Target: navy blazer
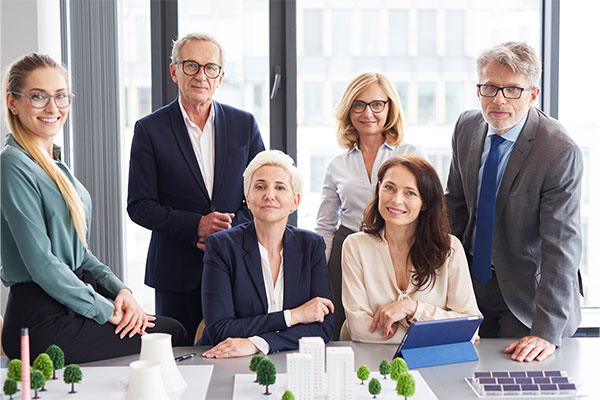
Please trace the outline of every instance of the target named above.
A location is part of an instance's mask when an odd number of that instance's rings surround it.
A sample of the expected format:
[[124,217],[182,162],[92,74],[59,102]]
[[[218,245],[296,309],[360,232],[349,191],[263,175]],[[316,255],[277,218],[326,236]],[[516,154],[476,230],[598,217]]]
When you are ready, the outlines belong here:
[[[307,336],[321,336],[326,343],[330,339],[334,325],[334,313],[326,315],[323,323],[297,324],[288,328],[282,311],[269,313],[256,232],[253,221],[209,236],[206,241],[206,251],[202,284],[202,307],[206,326],[199,345],[215,345],[229,337],[243,337],[260,336],[268,342],[271,352],[298,349],[298,339]],[[288,225],[284,233],[283,248],[284,310],[296,308],[315,297],[331,298],[327,265],[325,257],[325,245],[322,237],[312,232],[296,228]]]
[[242,174],[248,164],[256,154],[265,148],[255,119],[250,113],[213,101],[215,116],[215,151],[214,184],[211,200],[208,194],[177,99],[136,122],[131,150],[127,210],[131,219],[138,224],[152,231],[146,266],[145,284],[158,289],[176,292],[191,291],[201,282],[203,252],[196,247],[198,226],[201,218],[213,211],[235,213],[234,225],[251,220],[251,215],[245,204],[243,192]]

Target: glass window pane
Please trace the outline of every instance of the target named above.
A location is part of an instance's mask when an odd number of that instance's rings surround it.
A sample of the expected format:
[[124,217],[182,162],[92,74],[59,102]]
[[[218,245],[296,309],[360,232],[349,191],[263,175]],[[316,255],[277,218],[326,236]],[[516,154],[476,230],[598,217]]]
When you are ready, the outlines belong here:
[[436,11],[432,10],[419,10],[417,13],[418,19],[417,23],[418,27],[417,29],[418,43],[418,55],[423,56],[435,56],[436,52],[436,36],[437,30],[436,15]]
[[379,10],[370,10],[360,10],[360,14],[361,28],[360,32],[361,40],[361,56],[374,56],[379,55],[379,44],[381,40],[380,32],[381,24],[379,20]]
[[304,107],[304,124],[309,125],[316,125],[322,123],[323,119],[323,98],[322,83],[306,82],[304,85],[304,99],[303,103]]
[[[600,269],[596,267],[600,261],[600,250],[596,244],[600,235],[600,214],[594,201],[600,196],[600,188],[595,183],[594,177],[600,175],[600,144],[597,139],[600,131],[600,115],[597,110],[598,100],[594,90],[582,90],[582,77],[594,77],[600,64],[600,53],[596,51],[582,51],[581,26],[591,27],[597,24],[597,16],[600,12],[600,3],[594,0],[583,0],[576,2],[561,2],[560,13],[559,94],[559,120],[566,128],[569,134],[582,149],[584,166],[581,208],[583,243],[583,254],[580,265],[584,288],[583,307],[600,307]],[[582,326],[590,326],[585,314]],[[600,321],[596,320],[590,323],[597,325]]]
[[323,42],[322,38],[323,28],[323,13],[321,10],[309,9],[304,11],[304,51],[306,55],[322,55],[323,49]]
[[446,56],[460,56],[464,54],[464,43],[465,39],[464,34],[464,10],[451,10],[446,12],[445,49]]
[[352,11],[345,9],[334,9],[332,12],[332,54],[336,56],[351,56],[352,35],[351,26]]
[[446,106],[445,113],[445,119],[448,124],[453,124],[457,119],[461,112],[465,110],[464,97],[464,82],[447,82],[445,86],[445,102]]
[[418,124],[430,124],[435,123],[436,119],[436,84],[432,82],[421,82],[417,84],[418,98],[417,105],[418,103]]
[[409,43],[408,36],[408,10],[389,10],[389,52],[391,56],[404,56],[408,55],[408,47]]

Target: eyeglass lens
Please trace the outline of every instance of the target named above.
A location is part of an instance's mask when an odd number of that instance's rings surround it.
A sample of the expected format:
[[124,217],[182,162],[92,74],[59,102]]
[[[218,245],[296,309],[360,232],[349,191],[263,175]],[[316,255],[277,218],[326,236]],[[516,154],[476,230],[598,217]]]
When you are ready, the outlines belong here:
[[383,111],[385,107],[386,103],[385,101],[373,101],[369,103],[357,100],[353,102],[351,108],[353,112],[360,113],[364,112],[367,106],[370,108],[373,113],[379,113]]
[[213,79],[218,77],[222,68],[219,65],[211,63],[206,64],[203,66],[196,62],[191,60],[187,60],[182,62],[183,66],[183,71],[186,75],[193,76],[197,74],[202,67],[206,76],[207,77]]

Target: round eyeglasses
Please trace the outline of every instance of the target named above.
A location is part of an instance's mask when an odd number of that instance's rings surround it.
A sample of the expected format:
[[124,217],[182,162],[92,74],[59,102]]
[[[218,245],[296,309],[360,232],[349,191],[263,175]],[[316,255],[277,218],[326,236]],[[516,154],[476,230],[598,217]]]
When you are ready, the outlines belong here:
[[365,112],[367,105],[373,113],[380,113],[384,110],[386,105],[388,101],[380,100],[375,100],[368,103],[359,100],[355,100],[351,106],[351,111],[355,113],[360,113]]
[[50,99],[53,98],[55,103],[58,108],[68,108],[70,105],[74,96],[72,93],[66,92],[61,92],[54,95],[50,95],[44,92],[35,92],[28,94],[12,91],[10,92],[14,95],[24,96],[28,98],[32,107],[37,109],[41,109],[46,107],[49,103]]
[[523,90],[530,90],[534,87],[523,88],[510,86],[506,87],[500,87],[493,85],[478,84],[476,85],[479,89],[480,96],[487,97],[496,97],[498,92],[501,91],[503,95],[506,99],[518,99],[521,97]]
[[175,65],[182,64],[182,69],[184,73],[189,76],[195,76],[200,70],[202,68],[204,73],[207,78],[212,79],[216,79],[220,74],[222,70],[222,66],[214,63],[209,63],[202,65],[192,60],[183,60],[181,61],[174,62]]

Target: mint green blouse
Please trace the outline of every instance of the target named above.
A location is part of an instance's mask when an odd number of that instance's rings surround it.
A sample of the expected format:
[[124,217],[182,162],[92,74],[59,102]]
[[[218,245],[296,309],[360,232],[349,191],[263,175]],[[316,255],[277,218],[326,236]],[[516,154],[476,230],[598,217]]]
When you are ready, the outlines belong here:
[[[107,322],[114,309],[112,302],[79,279],[73,272],[78,266],[92,273],[100,291],[113,299],[125,285],[81,243],[73,224],[65,201],[56,185],[37,162],[8,134],[7,144],[0,154],[1,223],[0,242],[1,256],[0,277],[5,286],[32,281],[39,285],[46,293],[73,311],[102,324]],[[73,183],[85,206],[88,231],[91,219],[91,198],[85,187],[72,176],[68,168],[58,159],[55,163]]]

